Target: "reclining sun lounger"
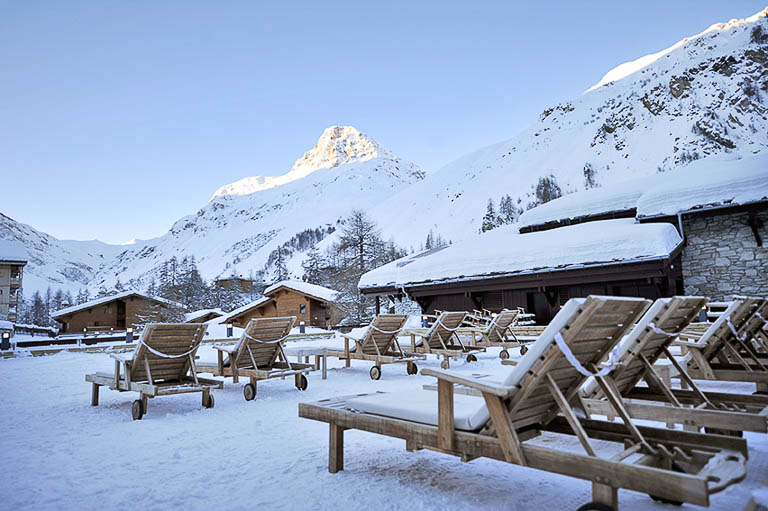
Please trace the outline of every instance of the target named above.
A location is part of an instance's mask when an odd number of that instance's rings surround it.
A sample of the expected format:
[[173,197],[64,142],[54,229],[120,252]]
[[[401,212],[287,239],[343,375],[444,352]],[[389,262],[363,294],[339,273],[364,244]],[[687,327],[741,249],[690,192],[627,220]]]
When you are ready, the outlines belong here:
[[218,359],[216,364],[197,363],[197,372],[233,378],[233,383],[237,383],[240,376],[247,377],[251,380],[243,388],[244,397],[248,401],[253,400],[257,393],[257,381],[294,376],[296,389],[306,390],[308,381],[305,375],[315,369],[315,365],[289,362],[283,351],[282,342],[289,334],[296,321],[296,316],[286,317],[256,318],[249,321],[240,338],[235,346],[216,346],[218,353]]
[[[344,351],[328,351],[326,355],[337,357],[345,361],[348,368],[352,359],[372,361],[375,363],[370,372],[371,379],[376,380],[381,378],[383,364],[400,363],[407,363],[407,374],[414,375],[418,372],[416,361],[424,359],[426,357],[404,353],[398,341],[398,335],[403,331],[409,315],[389,314],[379,314],[372,321],[359,338],[349,334],[342,334],[345,341]],[[350,341],[355,343],[350,349]]]
[[441,367],[446,370],[449,366],[449,359],[466,357],[467,362],[477,361],[476,354],[485,351],[485,348],[472,347],[463,343],[457,332],[461,327],[467,316],[467,312],[458,312],[442,311],[430,328],[426,329],[408,329],[407,333],[411,334],[411,349],[414,353],[433,354],[442,358]]
[[[706,299],[699,297],[675,297],[657,299],[628,335],[623,338],[616,350],[617,364],[611,375],[606,378],[621,397],[630,400],[624,404],[632,418],[680,424],[687,426],[704,427],[709,432],[740,435],[742,431],[768,432],[768,397],[725,393],[703,392],[687,374],[669,350],[671,344],[706,304]],[[580,392],[588,412],[613,416],[613,408],[595,379],[589,378]],[[678,371],[680,378],[687,383],[690,390],[673,389],[668,381],[660,375],[654,366],[664,355]],[[638,386],[642,379],[648,386]]]
[[487,325],[482,328],[474,329],[473,335],[480,335],[481,339],[473,344],[479,346],[486,348],[501,345],[502,349],[499,356],[503,360],[508,359],[510,355],[508,349],[510,347],[521,347],[521,353],[524,354],[527,348],[521,344],[511,329],[520,314],[520,310],[505,309],[491,318]]
[[757,392],[768,392],[768,372],[764,364],[751,360],[746,360],[735,344],[748,342],[750,334],[743,329],[762,303],[762,299],[739,297],[733,301],[714,323],[696,340],[679,340],[674,343],[681,346],[685,354],[679,361],[689,376],[696,379],[748,382],[755,382]]
[[[343,435],[345,429],[357,429],[404,439],[407,451],[426,448],[458,456],[465,461],[484,457],[592,481],[594,504],[618,508],[618,489],[623,488],[650,494],[657,498],[708,506],[709,495],[745,478],[746,441],[732,437],[644,427],[633,424],[622,402],[604,378],[612,366],[599,369],[597,365],[649,306],[648,300],[591,296],[586,299],[570,299],[501,384],[491,384],[448,371],[425,369],[420,373],[438,378],[438,392],[420,391],[387,394],[382,393],[335,398],[299,405],[299,417],[330,423],[329,471],[333,473],[343,469]],[[590,373],[595,377],[624,423],[584,419],[578,392]],[[571,448],[556,448],[562,439],[534,446],[529,441],[543,432],[576,436],[586,454],[578,454]],[[453,395],[453,384],[465,385],[481,392],[483,397]],[[599,446],[599,455],[590,438],[606,441]],[[607,453],[607,444],[616,446],[615,453]]]
[[148,324],[144,330],[138,344],[132,354],[110,354],[115,360],[115,372],[89,374],[85,376],[85,380],[92,383],[92,406],[99,406],[99,386],[108,386],[111,390],[139,392],[140,398],[132,403],[132,415],[134,420],[140,420],[147,411],[147,399],[159,396],[195,392],[202,392],[202,405],[207,408],[214,408],[214,397],[209,391],[213,388],[221,388],[221,382],[197,377],[195,371],[195,355],[205,332],[205,325],[197,324]]

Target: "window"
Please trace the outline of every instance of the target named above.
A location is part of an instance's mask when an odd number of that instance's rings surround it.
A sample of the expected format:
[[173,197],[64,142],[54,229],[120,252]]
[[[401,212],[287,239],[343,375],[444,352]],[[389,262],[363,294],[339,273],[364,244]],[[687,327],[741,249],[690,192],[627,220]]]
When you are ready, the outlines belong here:
[[306,312],[306,304],[300,304],[300,312],[301,314],[305,314]]
[[105,314],[109,314],[109,307],[106,307],[104,310],[104,314],[107,315]]

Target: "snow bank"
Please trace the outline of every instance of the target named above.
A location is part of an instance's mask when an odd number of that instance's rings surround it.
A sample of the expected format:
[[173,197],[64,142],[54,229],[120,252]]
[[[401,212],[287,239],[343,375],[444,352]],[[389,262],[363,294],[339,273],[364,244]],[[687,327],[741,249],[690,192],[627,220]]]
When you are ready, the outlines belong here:
[[524,273],[565,269],[608,263],[640,261],[667,257],[682,241],[674,226],[666,223],[636,224],[633,219],[617,219],[592,222],[526,234],[518,234],[515,225],[498,228],[467,241],[405,257],[364,274],[359,283],[359,288],[412,284],[440,281],[453,281],[487,276],[494,277]]
[[714,207],[739,205],[768,199],[768,153],[735,160],[727,160],[720,158],[710,158],[694,162],[683,168],[666,176],[664,180],[642,194],[637,203],[637,218],[671,215],[683,212]]
[[739,205],[768,199],[768,153],[738,159],[731,157],[712,157],[696,161],[678,169],[648,177],[613,184],[564,196],[527,211],[520,216],[517,224],[519,228],[561,221],[569,221],[591,216],[627,211],[637,208],[637,218],[656,216],[671,215],[692,210],[729,205]]

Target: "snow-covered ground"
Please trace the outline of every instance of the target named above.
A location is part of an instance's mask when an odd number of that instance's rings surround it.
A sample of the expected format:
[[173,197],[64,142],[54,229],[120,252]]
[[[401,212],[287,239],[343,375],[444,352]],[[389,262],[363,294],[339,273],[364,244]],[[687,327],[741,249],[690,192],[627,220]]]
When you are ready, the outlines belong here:
[[[372,381],[367,374],[371,364],[353,360],[351,369],[336,359],[329,360],[329,379],[321,380],[320,373],[311,373],[307,392],[296,391],[292,379],[264,381],[254,402],[244,402],[241,383],[215,391],[216,407],[211,410],[200,407],[200,395],[177,395],[150,400],[147,414],[142,421],[131,421],[130,403],[137,395],[101,390],[101,407],[90,407],[90,388],[83,378],[87,372],[112,370],[114,361],[104,354],[62,353],[51,356],[0,360],[0,385],[4,396],[0,418],[3,495],[2,509],[89,509],[197,510],[226,509],[494,509],[513,510],[546,509],[573,510],[592,499],[588,482],[484,459],[463,463],[453,457],[428,451],[405,452],[404,441],[357,431],[345,433],[345,471],[328,474],[328,424],[297,418],[297,403],[334,396],[382,390],[400,391],[435,382],[432,378],[405,375],[405,364],[384,366],[382,380]],[[741,509],[768,474],[768,436],[746,433],[750,448],[747,480],[712,497],[710,509]],[[500,365],[496,348],[471,365],[463,362],[451,364],[459,372],[499,375],[510,369]],[[623,510],[672,509],[636,492],[620,491],[620,502]],[[546,435],[536,441],[551,445],[563,441]],[[434,357],[418,366],[439,367]],[[205,345],[200,356],[210,358],[213,349]],[[571,449],[578,450],[578,443],[568,440]],[[749,389],[734,383],[729,388]],[[682,509],[697,509],[686,504]]]

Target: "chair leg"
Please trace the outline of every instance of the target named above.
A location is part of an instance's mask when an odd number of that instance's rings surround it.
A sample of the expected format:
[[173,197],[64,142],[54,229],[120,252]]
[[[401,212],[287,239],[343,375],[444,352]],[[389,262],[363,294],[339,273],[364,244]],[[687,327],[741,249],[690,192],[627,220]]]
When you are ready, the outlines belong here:
[[143,413],[145,414],[147,413],[148,403],[148,399],[147,395],[142,393],[141,395],[141,399],[143,408]]
[[100,385],[96,384],[97,383],[92,383],[92,388],[91,405],[94,406],[98,406],[99,404],[99,395]]
[[593,482],[592,485],[592,498],[594,502],[610,506],[612,509],[619,510],[618,499],[618,489],[604,484]]
[[329,472],[334,473],[343,470],[343,444],[344,428],[332,423],[330,425],[329,454]]

